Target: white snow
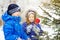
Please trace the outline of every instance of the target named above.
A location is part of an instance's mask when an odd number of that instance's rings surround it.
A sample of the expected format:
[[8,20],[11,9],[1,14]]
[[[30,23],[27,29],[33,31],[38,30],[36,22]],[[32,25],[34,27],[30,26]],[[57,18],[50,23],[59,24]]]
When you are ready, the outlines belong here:
[[4,37],[3,29],[0,25],[0,40],[5,40]]
[[[17,4],[20,6],[23,11],[28,11],[26,10],[31,9],[37,11],[38,14],[42,16],[47,17],[53,21],[53,20],[54,19],[48,16],[43,13],[43,9],[42,11],[41,8],[38,6],[42,5],[43,1],[45,3],[49,2],[47,3],[50,3],[50,0],[49,1],[47,0],[17,0]],[[43,25],[42,24],[42,28],[43,30],[48,32],[49,34],[47,35],[51,35],[55,32],[54,31],[53,29],[48,27],[49,26]],[[48,12],[49,12],[50,16],[51,14],[52,16],[53,17],[56,19],[60,19],[60,16],[58,16],[52,13],[53,12],[51,11],[56,12],[51,9],[51,10],[41,7]],[[0,3],[3,4],[5,3],[7,5],[2,5],[5,7],[3,8],[4,10],[5,11],[8,5],[9,0],[7,2],[6,0],[4,1],[6,2],[2,2],[5,0],[1,0],[0,1]],[[0,28],[0,40],[4,40],[4,34],[1,26]],[[26,12],[23,12],[22,14],[22,18],[25,18],[24,17]],[[3,13],[1,11],[0,9],[0,12]],[[2,14],[1,15],[0,13],[0,18],[1,16]],[[1,9],[1,6],[0,8]],[[23,17],[23,15],[24,15],[24,16]],[[25,19],[23,19],[23,20],[24,20]],[[44,27],[43,28],[43,26],[44,26]]]

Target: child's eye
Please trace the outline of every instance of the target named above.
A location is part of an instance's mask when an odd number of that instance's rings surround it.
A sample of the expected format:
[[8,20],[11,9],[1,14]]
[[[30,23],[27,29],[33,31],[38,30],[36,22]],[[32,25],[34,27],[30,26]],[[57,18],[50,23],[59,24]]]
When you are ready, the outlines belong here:
[[29,18],[31,18],[30,16]]
[[31,17],[34,18],[34,16]]

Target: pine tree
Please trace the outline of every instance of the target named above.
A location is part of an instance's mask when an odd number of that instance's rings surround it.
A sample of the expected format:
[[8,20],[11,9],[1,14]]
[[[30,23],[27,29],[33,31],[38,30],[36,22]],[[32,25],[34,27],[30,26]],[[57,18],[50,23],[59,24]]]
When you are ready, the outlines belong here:
[[[58,33],[54,35],[57,35],[52,39],[55,40],[53,39],[58,40],[60,40],[60,0],[51,0],[51,3],[49,4],[46,3],[46,5],[44,2],[43,6],[39,6],[44,13],[45,14],[49,16],[47,17],[45,17],[38,14],[37,16],[41,18],[42,20],[41,19],[42,22],[41,23],[45,25],[52,26],[54,25],[54,27],[53,27],[55,31],[56,32]],[[51,18],[51,19],[50,20],[50,18]],[[56,31],[56,29],[57,29],[57,30]]]

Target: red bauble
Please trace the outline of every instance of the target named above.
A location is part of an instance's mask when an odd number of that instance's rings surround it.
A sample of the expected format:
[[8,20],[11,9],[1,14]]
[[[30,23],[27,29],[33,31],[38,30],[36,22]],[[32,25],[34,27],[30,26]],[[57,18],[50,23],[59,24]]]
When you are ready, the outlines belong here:
[[36,18],[35,23],[36,24],[38,24],[40,21],[40,19]]

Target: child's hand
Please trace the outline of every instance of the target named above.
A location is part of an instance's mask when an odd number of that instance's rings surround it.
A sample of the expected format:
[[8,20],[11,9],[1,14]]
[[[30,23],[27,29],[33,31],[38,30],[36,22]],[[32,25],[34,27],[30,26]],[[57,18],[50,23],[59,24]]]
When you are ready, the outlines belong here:
[[31,40],[29,37],[28,40]]
[[32,25],[28,25],[27,28],[27,33],[29,33],[31,31],[32,27]]
[[16,39],[18,40],[23,40],[20,38],[20,37]]

